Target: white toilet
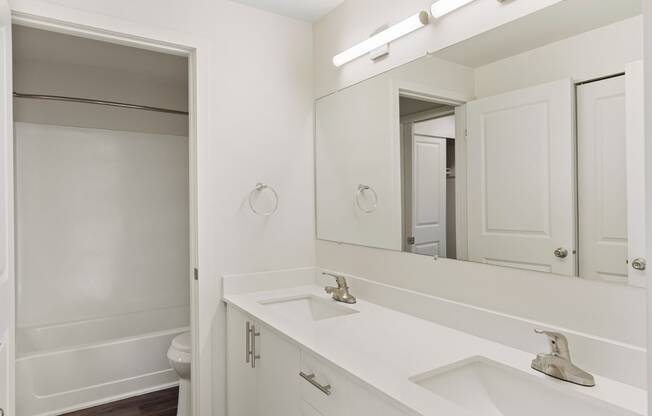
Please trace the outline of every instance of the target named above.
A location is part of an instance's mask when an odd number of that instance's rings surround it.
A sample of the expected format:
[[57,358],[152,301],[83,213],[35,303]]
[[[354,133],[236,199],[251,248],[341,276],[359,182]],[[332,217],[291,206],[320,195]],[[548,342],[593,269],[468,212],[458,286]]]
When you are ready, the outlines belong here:
[[190,382],[191,372],[191,336],[190,332],[185,332],[175,337],[172,342],[167,354],[170,364],[179,376],[179,392],[177,416],[191,416],[191,386]]

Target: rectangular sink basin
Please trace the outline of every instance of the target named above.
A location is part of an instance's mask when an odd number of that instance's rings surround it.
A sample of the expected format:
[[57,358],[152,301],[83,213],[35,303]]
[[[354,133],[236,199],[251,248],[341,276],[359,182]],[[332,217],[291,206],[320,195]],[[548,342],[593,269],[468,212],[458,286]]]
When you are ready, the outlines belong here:
[[287,317],[297,320],[318,321],[331,318],[358,313],[358,311],[339,304],[332,300],[326,299],[311,295],[306,295],[289,298],[275,299],[258,302],[267,308]]
[[411,381],[468,411],[470,415],[495,416],[549,416],[553,415],[592,416],[641,416],[574,391],[568,386],[556,380],[541,379],[515,369],[482,357],[474,357],[439,370],[412,377]]

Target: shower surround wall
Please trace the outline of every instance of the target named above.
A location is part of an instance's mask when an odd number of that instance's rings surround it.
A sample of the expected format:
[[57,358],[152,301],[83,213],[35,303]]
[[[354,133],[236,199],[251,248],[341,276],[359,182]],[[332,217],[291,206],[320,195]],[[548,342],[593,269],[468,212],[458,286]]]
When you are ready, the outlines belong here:
[[188,255],[188,142],[186,137],[21,123],[16,123],[16,162],[18,317],[17,401],[19,414],[26,416],[58,413],[96,402],[172,385],[178,380],[167,362],[166,351],[174,336],[188,329],[189,312]]
[[[16,233],[17,269],[17,413],[24,416],[52,414],[175,384],[178,379],[167,361],[166,352],[174,335],[189,329],[189,146],[185,116],[85,104],[15,99]],[[15,91],[102,99],[187,110],[186,59],[18,27],[15,32]]]
[[188,150],[186,137],[21,123],[16,123],[16,164],[18,308],[18,328],[68,323],[173,307],[187,306],[189,297],[188,280]]

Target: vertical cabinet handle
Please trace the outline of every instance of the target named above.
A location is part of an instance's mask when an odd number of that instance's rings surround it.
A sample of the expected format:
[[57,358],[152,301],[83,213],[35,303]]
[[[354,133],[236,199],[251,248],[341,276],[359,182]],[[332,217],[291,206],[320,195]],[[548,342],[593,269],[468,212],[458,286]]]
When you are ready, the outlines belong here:
[[245,334],[246,346],[245,363],[250,363],[251,351],[251,323],[247,320],[245,327]]
[[256,337],[260,337],[260,332],[256,331],[255,325],[252,324],[251,327],[251,333],[250,331],[251,337],[251,368],[255,368],[256,366],[256,360],[257,360],[261,358],[259,354],[257,354],[256,349]]
[[261,359],[260,355],[256,353],[256,337],[260,337],[260,332],[257,332],[254,324],[249,321],[247,321],[245,325],[245,363],[251,364],[251,368],[255,368],[256,364],[256,360]]

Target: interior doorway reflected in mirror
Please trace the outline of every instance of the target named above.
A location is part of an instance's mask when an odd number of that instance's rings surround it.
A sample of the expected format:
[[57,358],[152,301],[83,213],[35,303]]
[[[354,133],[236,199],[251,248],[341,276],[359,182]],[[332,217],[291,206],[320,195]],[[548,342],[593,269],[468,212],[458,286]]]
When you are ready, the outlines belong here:
[[403,251],[435,257],[457,259],[456,232],[455,139],[456,133],[455,108],[449,104],[411,97],[400,97],[401,151],[403,204],[402,229]]

